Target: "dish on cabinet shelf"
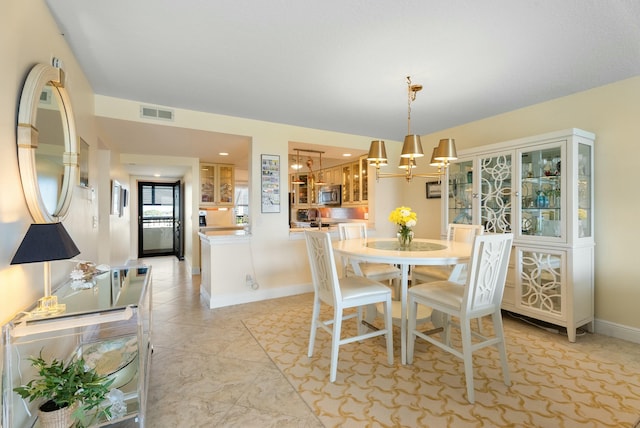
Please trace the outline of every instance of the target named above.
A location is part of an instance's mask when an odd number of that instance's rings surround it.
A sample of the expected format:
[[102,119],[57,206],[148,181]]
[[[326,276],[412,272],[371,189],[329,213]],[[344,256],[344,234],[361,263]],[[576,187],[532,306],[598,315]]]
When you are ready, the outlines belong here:
[[535,233],[536,225],[536,219],[530,213],[524,212],[522,214],[521,231],[523,235],[532,235]]

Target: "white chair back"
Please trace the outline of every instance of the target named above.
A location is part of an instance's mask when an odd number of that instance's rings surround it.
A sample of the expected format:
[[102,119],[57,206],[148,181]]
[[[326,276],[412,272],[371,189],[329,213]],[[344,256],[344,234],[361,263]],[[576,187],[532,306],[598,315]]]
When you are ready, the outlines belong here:
[[484,234],[484,229],[482,225],[459,224],[451,223],[448,226],[447,235],[447,239],[451,241],[472,243],[475,237],[475,236]]
[[315,293],[319,296],[320,300],[325,303],[335,307],[337,302],[342,300],[339,284],[338,274],[334,260],[333,249],[331,245],[331,239],[328,232],[314,231],[305,231],[306,244],[309,257],[312,276],[312,280]]
[[513,234],[489,234],[475,237],[467,275],[467,280],[462,303],[462,310],[467,313],[469,318],[473,318],[484,312],[488,314],[494,312],[496,308],[500,306],[504,290],[509,258],[513,240]]
[[360,222],[353,222],[349,223],[339,223],[338,226],[339,232],[339,236],[340,240],[354,239],[363,238],[367,238],[367,234],[366,223]]

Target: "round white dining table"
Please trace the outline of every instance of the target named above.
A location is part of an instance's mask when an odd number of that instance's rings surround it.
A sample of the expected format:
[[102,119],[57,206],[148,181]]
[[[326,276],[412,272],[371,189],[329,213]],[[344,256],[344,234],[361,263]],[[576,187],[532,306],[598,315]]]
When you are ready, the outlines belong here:
[[468,243],[444,240],[420,239],[414,239],[408,248],[401,248],[397,239],[364,238],[335,241],[332,245],[335,253],[350,258],[355,274],[361,274],[357,261],[388,263],[400,266],[401,272],[400,302],[401,306],[401,363],[406,365],[407,339],[407,294],[409,279],[409,267],[413,265],[453,265],[467,263],[470,258],[472,245]]

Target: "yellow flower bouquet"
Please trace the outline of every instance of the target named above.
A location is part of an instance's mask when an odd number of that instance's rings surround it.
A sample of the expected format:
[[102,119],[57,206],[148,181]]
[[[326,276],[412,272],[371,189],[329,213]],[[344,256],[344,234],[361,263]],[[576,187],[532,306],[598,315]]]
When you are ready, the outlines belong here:
[[411,242],[413,238],[413,231],[410,229],[417,224],[417,214],[412,211],[410,207],[401,206],[392,211],[389,216],[389,221],[390,221],[399,226],[398,233],[397,232],[398,239],[402,247],[408,246]]

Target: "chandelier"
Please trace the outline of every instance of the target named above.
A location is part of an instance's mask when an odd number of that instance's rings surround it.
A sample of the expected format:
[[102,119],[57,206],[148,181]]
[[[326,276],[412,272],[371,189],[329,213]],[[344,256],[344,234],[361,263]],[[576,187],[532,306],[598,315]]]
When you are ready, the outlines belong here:
[[318,185],[322,185],[326,184],[323,179],[322,164],[322,155],[324,151],[315,150],[307,149],[293,149],[296,153],[297,159],[293,165],[292,164],[292,169],[298,170],[298,174],[295,175],[291,183],[299,185],[302,184],[309,184],[307,181],[301,180],[299,172],[303,165],[300,162],[300,152],[315,154],[319,154],[319,167],[317,177],[314,173],[314,162],[311,156],[313,155],[308,155],[308,158],[306,162],[307,167],[311,176],[311,187]]
[[376,181],[380,178],[404,177],[408,183],[415,177],[435,177],[439,178],[445,174],[445,170],[448,166],[450,161],[457,159],[457,154],[454,139],[441,139],[437,147],[434,147],[431,157],[430,165],[438,167],[438,173],[413,173],[412,170],[416,167],[416,163],[415,159],[424,156],[421,140],[419,135],[411,134],[411,103],[415,101],[416,95],[423,87],[418,84],[412,84],[410,76],[407,76],[408,96],[408,131],[405,137],[400,159],[399,168],[404,169],[405,173],[380,173],[380,167],[388,164],[388,160],[384,141],[380,140],[375,140],[371,142],[369,153],[367,159],[370,165],[376,167]]

